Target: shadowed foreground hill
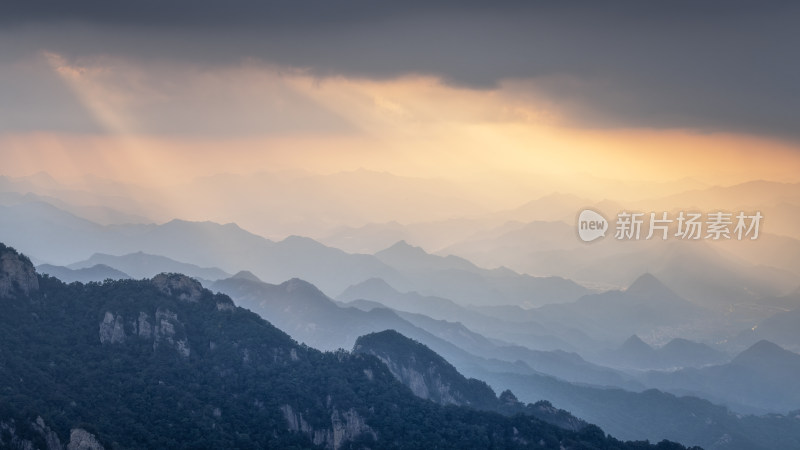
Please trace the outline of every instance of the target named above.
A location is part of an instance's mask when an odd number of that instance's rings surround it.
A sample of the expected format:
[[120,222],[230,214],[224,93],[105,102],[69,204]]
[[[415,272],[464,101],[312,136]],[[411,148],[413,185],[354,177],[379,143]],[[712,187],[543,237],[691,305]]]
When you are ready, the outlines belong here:
[[[127,280],[67,285],[51,277],[37,275],[28,259],[0,243],[0,387],[0,447],[57,449],[82,445],[86,448],[525,448],[638,449],[655,448],[648,443],[624,443],[606,436],[598,427],[588,426],[579,431],[568,431],[523,414],[510,417],[460,406],[443,406],[417,398],[374,356],[344,352],[324,353],[300,345],[252,312],[234,306],[229,297],[203,289],[196,281],[181,275],[159,275],[150,280]],[[658,448],[679,449],[684,447],[664,442]]]

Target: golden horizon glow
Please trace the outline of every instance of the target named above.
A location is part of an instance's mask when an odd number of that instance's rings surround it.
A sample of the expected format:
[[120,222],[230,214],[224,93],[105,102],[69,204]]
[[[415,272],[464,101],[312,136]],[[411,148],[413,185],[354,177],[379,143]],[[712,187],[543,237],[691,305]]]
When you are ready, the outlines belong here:
[[[381,81],[335,77],[318,79],[296,71],[250,64],[212,72],[198,72],[186,67],[152,69],[154,74],[123,61],[105,60],[83,67],[71,66],[56,54],[45,53],[48,64],[62,78],[106,132],[102,134],[36,132],[0,135],[0,153],[4,162],[1,174],[19,176],[45,171],[58,179],[76,180],[87,174],[135,184],[167,186],[221,173],[246,174],[297,169],[321,174],[360,169],[389,172],[397,175],[454,180],[467,183],[472,180],[497,178],[496,186],[512,173],[518,178],[540,176],[574,184],[577,191],[588,191],[586,184],[597,179],[665,183],[690,178],[709,185],[730,185],[757,179],[790,182],[800,182],[800,144],[748,135],[706,133],[690,130],[625,129],[591,129],[570,123],[570,118],[550,104],[530,100],[530,96],[517,95],[517,85],[511,82],[489,91],[453,87],[431,77],[410,77]],[[141,129],[147,107],[199,97],[200,105],[212,109],[221,94],[237,98],[232,107],[245,119],[254,115],[279,116],[287,101],[298,100],[297,115],[324,113],[320,130],[269,130],[262,133],[215,135],[155,132]],[[160,87],[149,81],[157,76],[171,78]],[[326,120],[333,120],[341,129],[325,129]]]

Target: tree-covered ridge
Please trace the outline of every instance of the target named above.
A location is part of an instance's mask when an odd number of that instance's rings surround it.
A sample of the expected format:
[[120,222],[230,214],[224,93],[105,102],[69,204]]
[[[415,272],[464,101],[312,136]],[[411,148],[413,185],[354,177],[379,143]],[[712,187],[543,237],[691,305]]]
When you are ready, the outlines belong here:
[[455,367],[428,347],[393,330],[386,330],[381,332],[367,334],[358,338],[354,347],[354,353],[360,353],[374,355],[383,362],[397,379],[410,388],[415,395],[443,404],[465,405],[478,409],[500,412],[505,415],[522,414],[539,418],[544,421],[566,429],[579,430],[590,425],[566,411],[555,408],[550,402],[542,400],[532,404],[524,404],[509,390],[505,390],[497,397],[491,387],[483,381],[463,376]]
[[[36,290],[23,295],[20,289],[0,298],[0,424],[14,424],[13,433],[0,425],[0,446],[11,446],[12,437],[29,441],[36,448],[47,448],[48,442],[36,426],[38,417],[65,443],[74,429],[88,430],[107,448],[572,448],[625,449],[654,448],[648,443],[624,443],[606,436],[599,428],[591,426],[572,432],[522,414],[511,417],[465,407],[443,406],[415,397],[376,357],[342,351],[324,353],[299,344],[252,312],[234,306],[228,297],[205,290],[195,281],[180,275],[161,275],[151,280],[127,280],[66,284],[54,278],[38,275]],[[31,262],[2,246],[3,274],[13,284]],[[684,448],[674,444],[662,443],[657,448]],[[7,274],[6,260],[16,270]]]
[[416,395],[444,404],[468,405],[478,409],[496,409],[498,403],[494,392],[485,382],[464,377],[447,361],[424,345],[393,330],[386,330],[381,332],[373,333],[359,337],[354,345],[354,352],[374,355],[380,359],[400,381],[409,386]]

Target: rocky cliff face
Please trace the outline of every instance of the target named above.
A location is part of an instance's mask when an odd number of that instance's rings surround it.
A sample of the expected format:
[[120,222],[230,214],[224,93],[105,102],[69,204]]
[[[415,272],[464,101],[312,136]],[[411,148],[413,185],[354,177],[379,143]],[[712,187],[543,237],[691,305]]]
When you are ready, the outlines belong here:
[[462,375],[449,363],[427,347],[392,330],[387,330],[382,332],[363,336],[358,339],[354,349],[355,353],[367,353],[375,356],[384,363],[397,380],[408,386],[416,396],[442,404],[464,405],[493,410],[497,400],[494,393],[488,385],[476,380],[469,380]]
[[99,336],[101,343],[121,343],[125,341],[126,336],[124,328],[124,318],[118,314],[116,315],[110,311],[107,311],[104,316],[103,320],[100,324]]
[[314,445],[320,445],[329,449],[338,450],[344,444],[363,434],[371,434],[376,440],[377,434],[366,423],[364,418],[353,409],[341,412],[334,407],[330,417],[330,427],[317,429],[309,425],[303,417],[302,413],[296,412],[292,406],[286,404],[280,408],[287,422],[289,430],[307,435]]
[[[132,338],[149,340],[153,341],[153,350],[163,346],[172,348],[185,358],[191,355],[191,349],[186,334],[184,323],[180,320],[177,313],[166,307],[159,307],[154,312],[140,311],[132,315],[125,316],[120,313],[107,310],[99,324],[99,338],[102,344],[118,344]],[[151,283],[163,293],[186,302],[198,303],[203,295],[202,285],[197,281],[184,275],[174,274],[160,274],[152,279]],[[234,307],[233,303],[229,301],[217,301],[216,306],[217,311],[232,311]]]
[[[154,349],[163,344],[176,349],[180,355],[187,357],[191,354],[183,323],[179,321],[176,313],[164,308],[159,308],[155,314],[155,325],[153,329]],[[140,311],[140,318],[142,314]]]
[[104,448],[98,441],[94,435],[82,429],[78,428],[79,429],[72,429],[70,435],[70,440],[65,450],[104,450]]
[[29,296],[39,290],[39,282],[34,267],[28,258],[20,254],[13,249],[4,245],[0,244],[0,298],[7,298],[18,295]]
[[188,357],[192,352],[185,334],[184,324],[178,318],[177,313],[165,308],[158,308],[153,316],[143,311],[138,312],[134,318],[127,319],[119,313],[107,311],[99,325],[99,339],[102,344],[115,344],[124,343],[127,339],[134,338],[152,340],[154,350],[161,346],[167,346],[175,349],[181,356]]
[[66,447],[58,436],[44,421],[41,417],[37,417],[34,421],[28,424],[19,424],[14,419],[0,420],[0,448],[7,448],[21,450],[104,450],[104,448],[93,434],[79,428],[72,429]]
[[395,378],[410,388],[415,395],[442,404],[453,404],[494,411],[507,415],[512,415],[521,413],[533,416],[564,429],[576,431],[584,428],[589,424],[565,411],[554,407],[549,402],[543,401],[528,405],[521,403],[510,390],[506,390],[497,398],[489,386],[480,381],[464,377],[451,365],[427,347],[392,330],[388,330],[363,336],[357,340],[354,353],[367,353],[377,357],[390,371]]
[[460,394],[452,389],[451,383],[445,381],[442,376],[437,367],[430,365],[426,367],[419,367],[413,359],[404,363],[393,360],[389,355],[374,355],[383,362],[397,379],[410,388],[415,395],[421,398],[431,400],[441,404],[450,404],[461,405],[467,403]]

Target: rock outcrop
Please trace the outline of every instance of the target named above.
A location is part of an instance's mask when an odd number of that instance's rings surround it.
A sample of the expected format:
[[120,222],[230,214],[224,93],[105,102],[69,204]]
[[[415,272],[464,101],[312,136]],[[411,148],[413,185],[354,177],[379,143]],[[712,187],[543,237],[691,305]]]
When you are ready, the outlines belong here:
[[39,416],[32,425],[32,428],[41,435],[44,439],[47,450],[56,449],[61,449],[62,445],[60,440],[56,433],[47,426],[41,416]]
[[174,296],[186,301],[193,302],[198,302],[203,294],[203,288],[200,282],[187,276],[180,274],[172,274],[162,273],[154,277],[151,281],[157,288],[167,295]]
[[[129,312],[127,317],[117,312],[107,310],[99,324],[99,337],[102,344],[119,344],[133,338],[152,340],[154,350],[165,346],[173,348],[183,357],[190,357],[191,349],[186,334],[185,325],[180,321],[177,313],[166,307],[159,307],[154,312],[140,311],[131,317]],[[207,292],[197,280],[180,274],[160,274],[149,281],[163,293],[174,298],[193,303],[199,302]],[[231,300],[222,296],[211,297],[216,304],[217,311],[232,311],[235,307]]]
[[412,358],[411,364],[400,363],[385,355],[375,354],[389,369],[396,379],[409,387],[414,394],[421,398],[431,400],[441,404],[453,404],[458,405],[466,403],[461,399],[456,397],[457,394],[453,392],[451,384],[443,380],[442,376],[437,367],[431,366],[420,368]]
[[150,322],[150,319],[147,313],[141,311],[137,320],[134,324],[135,325],[134,330],[136,334],[140,337],[147,339],[151,337],[153,333],[153,326]]
[[125,342],[129,338],[152,339],[154,350],[164,345],[174,348],[180,355],[187,357],[192,353],[186,336],[184,324],[178,318],[177,313],[165,308],[158,308],[155,313],[154,319],[146,312],[140,311],[135,319],[130,321],[126,327],[126,320],[122,315],[107,311],[99,325],[99,337],[102,344],[117,344]]
[[[68,443],[65,448],[58,436],[45,422],[42,417],[38,417],[26,427],[22,427],[13,419],[0,420],[0,448],[6,448],[22,450],[105,450],[94,435],[83,429],[77,428],[71,430]],[[20,433],[21,428],[27,429],[27,433]]]
[[155,317],[155,322],[153,334],[154,338],[154,349],[162,345],[167,345],[176,349],[178,353],[185,357],[189,356],[191,351],[185,335],[184,325],[179,321],[176,313],[166,309],[159,308],[156,312]]
[[70,440],[66,448],[68,450],[104,450],[104,447],[99,442],[94,435],[82,429],[78,428],[76,429],[72,429],[70,435]]
[[99,336],[101,343],[120,343],[125,341],[126,336],[124,328],[124,324],[123,317],[118,314],[116,315],[109,311],[107,311],[104,316],[103,321],[100,323]]
[[295,412],[291,405],[282,405],[281,410],[287,422],[289,430],[306,434],[313,443],[329,449],[337,450],[350,441],[363,434],[371,434],[373,438],[377,439],[377,435],[366,423],[364,418],[353,408],[343,412],[333,407],[330,418],[330,427],[315,429],[304,419],[302,413]]
[[408,386],[416,396],[442,404],[465,405],[485,409],[493,409],[498,402],[491,388],[481,381],[466,378],[440,356],[427,347],[392,330],[386,330],[382,332],[369,334],[358,338],[354,348],[354,353],[364,353],[373,355],[383,362],[397,380]]
[[6,298],[13,297],[18,295],[27,296],[31,295],[39,290],[39,282],[33,265],[29,259],[12,248],[4,245],[0,243],[0,298]]

